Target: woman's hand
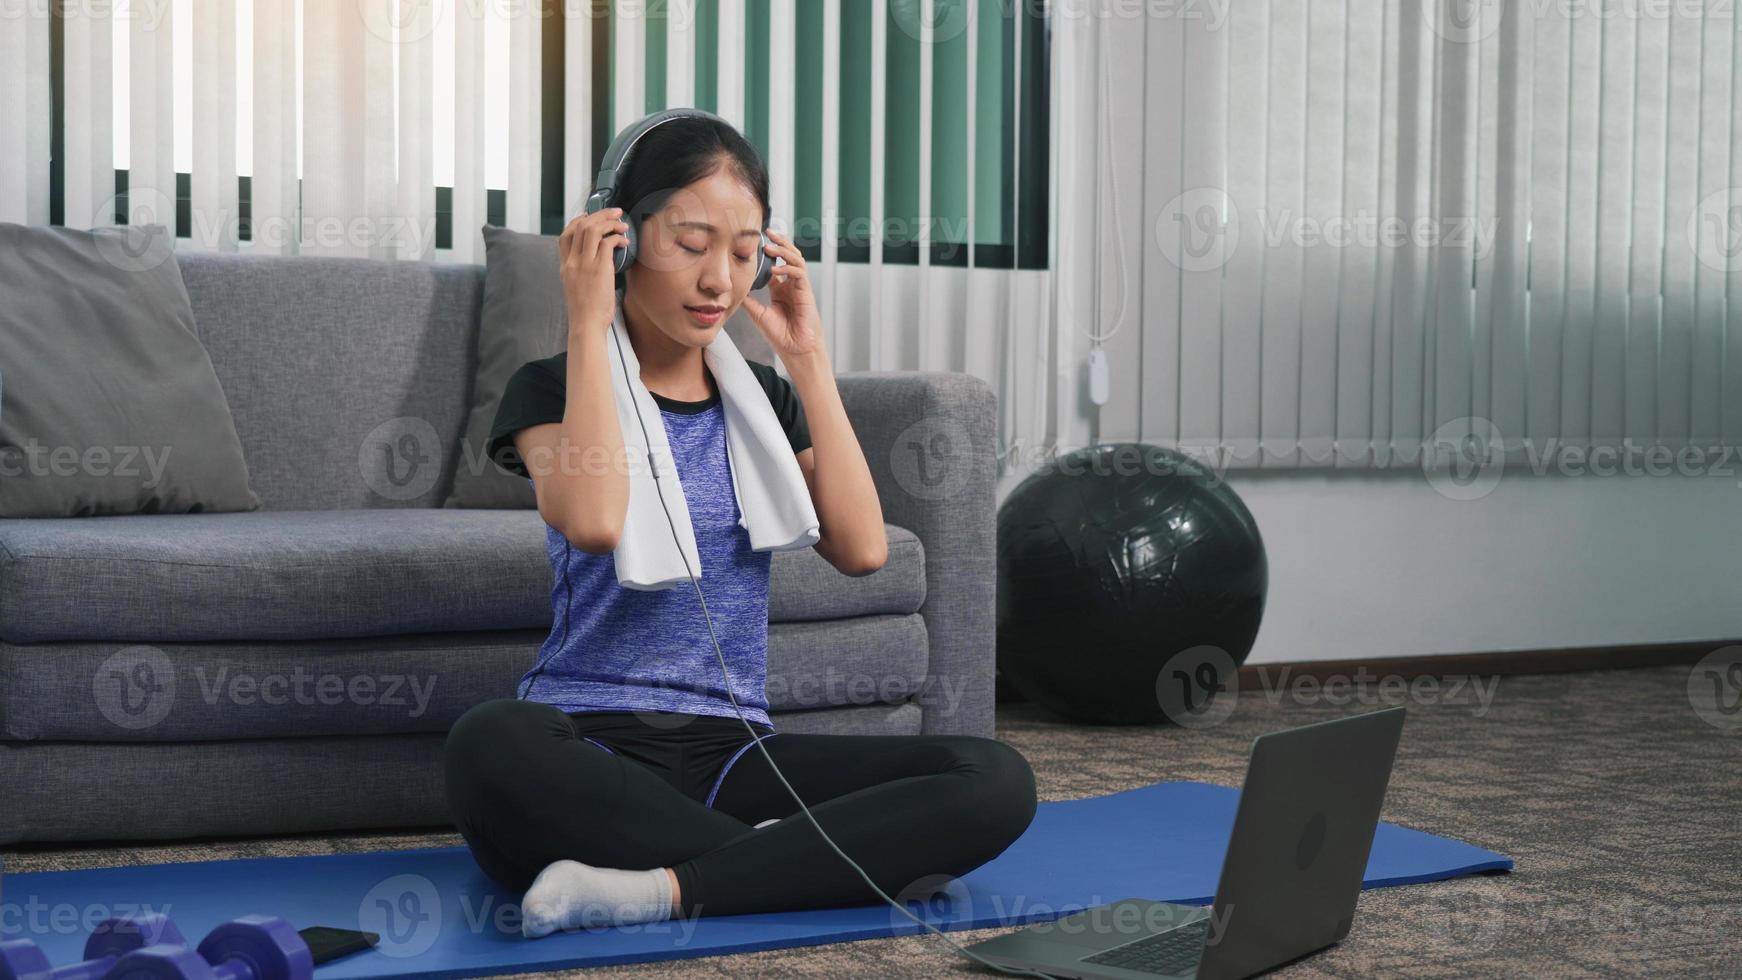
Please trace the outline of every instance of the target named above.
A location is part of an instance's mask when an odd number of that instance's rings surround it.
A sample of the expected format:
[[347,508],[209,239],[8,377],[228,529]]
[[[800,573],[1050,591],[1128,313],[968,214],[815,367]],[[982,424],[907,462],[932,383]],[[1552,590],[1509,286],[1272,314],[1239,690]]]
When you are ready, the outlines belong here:
[[820,352],[822,348],[822,327],[803,256],[785,235],[770,229],[766,232],[771,241],[765,245],[768,254],[785,260],[785,264],[774,267],[769,285],[771,303],[764,304],[747,294],[742,305],[777,353],[784,358],[806,356]]
[[559,269],[567,310],[570,339],[602,337],[609,331],[615,316],[615,251],[627,245],[627,225],[621,218],[622,208],[605,208],[596,212],[576,216],[566,226],[558,241]]

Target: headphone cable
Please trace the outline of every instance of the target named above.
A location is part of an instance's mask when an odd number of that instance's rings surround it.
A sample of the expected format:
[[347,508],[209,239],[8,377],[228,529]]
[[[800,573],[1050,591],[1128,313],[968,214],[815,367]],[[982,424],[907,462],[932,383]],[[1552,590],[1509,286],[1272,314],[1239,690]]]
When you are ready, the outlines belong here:
[[[700,603],[713,645],[726,680],[726,692],[746,729],[767,761],[770,768],[831,848],[852,866],[872,889],[888,903],[916,922],[935,933],[959,952],[987,966],[1005,973],[1040,977],[1046,980],[1059,980],[1050,974],[1028,969],[1007,967],[992,963],[959,945],[929,923],[915,916],[878,887],[859,865],[846,855],[820,826],[804,802],[779,770],[763,744],[763,740],[749,724],[735,698],[728,668],[718,643],[698,580],[683,551],[675,526],[675,521],[665,500],[657,469],[653,465],[651,442],[639,403],[631,390],[631,398],[648,450],[647,460],[674,539]],[[625,379],[629,376],[618,331],[614,327],[612,333]]]

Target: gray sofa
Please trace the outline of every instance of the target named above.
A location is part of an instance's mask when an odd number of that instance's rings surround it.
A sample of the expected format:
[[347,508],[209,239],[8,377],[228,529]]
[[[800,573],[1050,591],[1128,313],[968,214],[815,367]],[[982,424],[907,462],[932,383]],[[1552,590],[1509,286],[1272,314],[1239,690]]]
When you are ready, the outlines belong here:
[[[256,512],[0,520],[0,843],[187,838],[449,825],[441,781],[444,732],[472,704],[513,694],[553,622],[544,525],[536,511],[443,508],[457,466],[489,464],[459,451],[474,369],[483,267],[358,259],[179,254],[201,337],[225,391],[263,509]],[[869,372],[841,375],[837,385],[878,487],[891,544],[886,567],[866,577],[844,577],[812,550],[775,553],[772,563],[768,697],[777,729],[821,733],[994,733],[995,397],[985,382],[959,373]],[[385,486],[360,453],[399,452]]]

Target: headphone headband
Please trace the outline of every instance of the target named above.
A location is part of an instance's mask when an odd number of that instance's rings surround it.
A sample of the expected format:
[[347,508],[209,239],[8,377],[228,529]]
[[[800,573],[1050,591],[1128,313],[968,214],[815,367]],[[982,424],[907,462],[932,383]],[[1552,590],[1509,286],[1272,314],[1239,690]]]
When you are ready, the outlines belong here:
[[[602,161],[593,189],[584,203],[584,212],[591,214],[613,205],[617,189],[618,172],[640,139],[656,126],[676,118],[702,118],[729,125],[722,117],[702,109],[691,107],[675,107],[650,114],[628,127],[613,140]],[[627,202],[624,217],[628,226],[626,246],[612,250],[616,286],[620,290],[625,287],[624,271],[637,260],[639,248],[637,225],[638,219],[627,210],[639,202]],[[756,267],[751,289],[761,289],[769,283],[776,262],[766,251],[767,237],[764,233],[758,240]],[[766,231],[767,223],[765,218],[762,226]]]
[[724,119],[715,114],[695,107],[677,107],[667,109],[648,115],[620,133],[612,142],[602,160],[592,195],[600,198],[599,207],[605,206],[616,192],[618,171],[643,136],[658,125],[676,118],[702,118],[724,123]]

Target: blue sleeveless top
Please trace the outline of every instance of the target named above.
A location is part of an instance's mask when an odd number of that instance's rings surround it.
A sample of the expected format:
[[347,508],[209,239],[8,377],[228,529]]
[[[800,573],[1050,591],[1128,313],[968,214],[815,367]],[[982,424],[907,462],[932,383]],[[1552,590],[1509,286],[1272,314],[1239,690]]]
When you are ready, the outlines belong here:
[[[723,404],[717,394],[701,402],[681,402],[655,394],[688,506],[701,567],[699,579],[720,651],[717,655],[694,584],[649,591],[624,588],[617,583],[614,554],[595,555],[574,547],[557,529],[546,527],[546,547],[553,569],[553,628],[517,687],[517,698],[551,704],[568,713],[643,710],[739,718],[733,698],[748,721],[772,728],[766,696],[769,573],[773,553],[752,551],[731,486]],[[796,452],[810,445],[797,397],[772,368],[749,361],[764,382]],[[498,456],[524,422],[510,418],[508,394],[492,436],[491,454],[512,471],[525,469]],[[558,355],[547,372],[566,379],[566,355]],[[550,397],[528,399],[522,390],[512,402],[520,407],[535,399],[548,405]],[[731,679],[730,696],[721,665],[722,654]],[[554,421],[560,421],[563,409],[559,390]]]

